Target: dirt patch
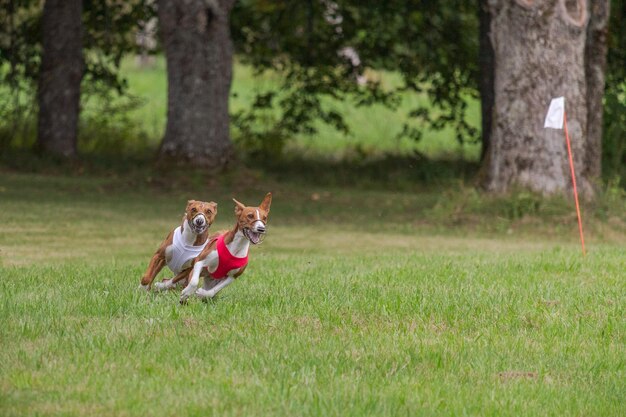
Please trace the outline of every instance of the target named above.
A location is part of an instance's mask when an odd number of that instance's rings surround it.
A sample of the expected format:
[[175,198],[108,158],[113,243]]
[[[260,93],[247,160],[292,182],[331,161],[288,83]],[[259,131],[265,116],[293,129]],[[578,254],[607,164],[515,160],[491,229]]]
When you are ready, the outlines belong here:
[[503,372],[499,372],[497,375],[499,379],[503,382],[514,380],[536,380],[538,377],[538,373],[531,371],[507,371]]

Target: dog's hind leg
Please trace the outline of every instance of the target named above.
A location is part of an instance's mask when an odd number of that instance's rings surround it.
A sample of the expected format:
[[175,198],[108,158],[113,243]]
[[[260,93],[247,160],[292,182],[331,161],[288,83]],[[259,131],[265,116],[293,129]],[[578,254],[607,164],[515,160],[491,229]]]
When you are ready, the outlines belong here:
[[233,277],[229,277],[225,279],[218,281],[218,283],[211,288],[212,289],[207,290],[200,288],[196,290],[196,295],[203,299],[208,298],[212,298],[221,290],[232,283],[235,279]]
[[161,270],[166,264],[166,248],[172,244],[174,231],[172,230],[156,251],[152,258],[146,271],[141,280],[139,288],[145,290],[149,290],[153,281],[158,274]]
[[204,279],[203,288],[206,292],[207,291],[211,289],[217,285],[220,281],[216,279],[212,279],[211,277],[207,276]]
[[161,282],[154,283],[154,285],[158,290],[163,291],[172,289],[181,286],[186,286],[187,282],[187,278],[192,269],[193,268],[187,268],[174,277],[170,279],[165,279]]

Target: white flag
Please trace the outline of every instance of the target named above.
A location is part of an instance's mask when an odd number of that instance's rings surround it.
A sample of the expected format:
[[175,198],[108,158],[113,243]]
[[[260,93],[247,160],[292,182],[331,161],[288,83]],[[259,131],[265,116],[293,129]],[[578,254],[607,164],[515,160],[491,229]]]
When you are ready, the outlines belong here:
[[564,97],[553,98],[550,104],[548,112],[545,119],[544,128],[562,129],[564,120]]

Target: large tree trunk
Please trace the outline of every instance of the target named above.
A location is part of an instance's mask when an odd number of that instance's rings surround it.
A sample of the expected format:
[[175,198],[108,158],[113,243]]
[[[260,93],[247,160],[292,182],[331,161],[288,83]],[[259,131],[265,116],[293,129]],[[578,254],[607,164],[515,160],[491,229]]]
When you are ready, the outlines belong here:
[[38,148],[42,151],[59,156],[72,157],[76,155],[80,94],[80,86],[83,75],[84,64],[82,53],[82,0],[46,0],[43,11],[42,23],[43,49],[38,91],[39,112],[38,119]]
[[587,120],[588,125],[587,132],[585,170],[584,174],[589,178],[599,178],[601,174],[602,146],[603,106],[602,100],[604,95],[608,44],[607,37],[610,7],[610,0],[592,0],[590,6],[590,19],[587,34],[585,53],[587,92],[587,103],[588,107]]
[[526,187],[544,194],[559,193],[572,187],[563,130],[543,129],[543,122],[551,97],[565,96],[567,118],[579,188],[583,194],[591,195],[592,191],[586,167],[587,97],[585,62],[585,51],[588,17],[586,0],[489,0],[491,19],[491,38],[495,54],[495,97],[491,143],[486,161],[486,187],[493,192],[505,192],[516,186]]
[[232,75],[232,47],[229,28],[229,15],[235,0],[159,0],[158,7],[159,22],[166,55],[168,76],[168,106],[166,131],[160,150],[160,158],[179,163],[186,163],[218,170],[225,166],[233,154],[229,133],[228,99]]
[[489,0],[479,0],[479,9],[478,13],[479,19],[479,80],[478,84],[479,88],[481,103],[481,124],[482,130],[481,134],[482,140],[481,157],[481,161],[485,160],[489,147],[492,130],[492,113],[495,99],[494,86],[494,69],[495,71],[494,52],[490,39],[491,17],[489,11]]

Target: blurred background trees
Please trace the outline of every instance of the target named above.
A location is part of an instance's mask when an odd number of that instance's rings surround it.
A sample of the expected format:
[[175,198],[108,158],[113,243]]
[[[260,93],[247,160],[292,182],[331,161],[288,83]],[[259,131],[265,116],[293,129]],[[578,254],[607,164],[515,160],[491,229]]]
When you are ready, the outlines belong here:
[[[406,120],[417,119],[425,126],[437,129],[452,125],[457,141],[477,140],[479,132],[466,121],[468,101],[477,97],[477,80],[478,26],[476,5],[472,1],[454,0],[439,4],[434,2],[410,0],[376,1],[308,1],[304,2],[249,0],[238,2],[233,13],[233,31],[237,49],[242,53],[242,60],[260,71],[270,70],[282,74],[280,89],[258,95],[251,110],[239,116],[237,126],[243,129],[249,138],[288,137],[298,133],[316,134],[316,121],[321,121],[345,133],[350,132],[342,114],[325,105],[325,98],[351,101],[356,107],[379,104],[396,110],[402,93],[426,94],[430,100],[429,104],[413,108],[406,114]],[[251,128],[256,116],[274,105],[280,109],[280,118],[259,132]],[[400,80],[394,85],[384,85],[376,74],[382,72],[398,73]],[[401,134],[418,140],[422,137],[422,131],[405,122]],[[272,141],[262,140],[258,144],[272,146]]]
[[567,154],[563,144],[563,132],[543,129],[546,104],[551,97],[565,96],[568,129],[572,143],[574,161],[581,190],[585,194],[591,195],[593,182],[600,176],[600,138],[602,127],[602,93],[604,89],[604,70],[606,59],[606,43],[608,0],[597,0],[588,6],[587,0],[505,1],[489,1],[488,8],[491,23],[490,42],[494,49],[494,97],[490,143],[485,162],[485,186],[492,191],[508,191],[513,185],[520,185],[542,193],[554,193],[569,188],[570,179]]
[[[81,120],[84,116],[85,103],[95,96],[105,102],[110,100],[113,93],[124,94],[127,85],[119,70],[123,57],[140,52],[140,46],[136,41],[136,35],[155,14],[156,7],[152,1],[139,0],[121,1],[87,0],[74,2],[73,14],[67,11],[69,2],[45,2],[37,0],[0,0],[0,78],[3,88],[0,94],[0,112],[3,122],[0,126],[0,150],[31,147],[37,145],[37,123],[32,123],[39,111],[36,92],[43,81],[45,89],[48,79],[41,80],[41,74],[52,71],[57,73],[57,77],[66,76],[65,71],[79,71],[81,81],[80,102]],[[58,133],[57,141],[66,141],[66,146],[76,148],[76,136],[71,129],[66,134]],[[44,49],[57,56],[48,69],[41,59],[46,55]],[[60,155],[74,156],[73,152],[52,152]],[[58,88],[58,82],[52,82],[48,88]],[[51,149],[42,145],[37,148],[45,152]],[[49,12],[44,16],[45,5]],[[70,115],[67,111],[67,118],[76,117]],[[83,11],[77,13],[79,5]],[[54,105],[61,107],[56,100]],[[82,48],[77,52],[76,46]]]
[[217,0],[213,1],[197,0],[191,1],[159,0],[158,5],[158,15],[168,72],[168,106],[166,131],[159,152],[161,159],[166,159],[177,164],[190,164],[209,168],[214,171],[222,169],[232,157],[232,146],[229,133],[229,123],[228,100],[232,78],[233,50],[230,34],[230,12],[236,0]]
[[622,178],[622,184],[626,178],[626,24],[626,0],[610,0],[610,21],[607,36],[608,51],[606,73],[606,86],[604,92],[604,111],[602,145],[602,171],[604,176],[616,179]]
[[[444,130],[459,143],[481,143],[482,169],[479,176],[489,189],[503,191],[518,183],[541,192],[559,191],[569,186],[563,166],[554,167],[549,162],[562,156],[560,147],[547,148],[547,136],[538,126],[552,95],[564,94],[568,99],[568,109],[581,131],[575,140],[580,174],[591,186],[600,175],[601,165],[605,179],[623,175],[626,151],[623,140],[626,123],[626,31],[621,23],[626,16],[625,0],[571,0],[516,1],[458,0],[436,2],[413,0],[370,1],[204,0],[84,0],[81,14],[60,14],[71,2],[0,0],[0,74],[2,78],[0,142],[3,151],[36,145],[35,115],[39,115],[39,149],[65,156],[101,149],[125,149],[126,135],[110,134],[104,143],[94,143],[92,132],[103,132],[121,119],[133,129],[132,121],[124,119],[140,103],[129,94],[120,66],[126,56],[164,53],[167,64],[168,95],[167,124],[159,145],[144,142],[144,148],[157,150],[161,162],[191,164],[220,171],[235,156],[245,154],[256,159],[279,159],[295,136],[318,137],[329,128],[350,136],[352,129],[346,118],[352,109],[385,108],[399,116],[382,141],[421,140],[425,132]],[[245,106],[229,107],[233,61],[253,72],[258,80],[271,75],[273,83],[258,82]],[[558,11],[546,27],[562,27],[561,36],[534,31],[541,11]],[[478,100],[481,104],[481,124],[472,123],[468,114]],[[76,84],[80,89],[81,104],[66,104],[57,97],[76,96]],[[64,59],[53,66],[46,64],[49,51],[56,51]],[[69,20],[63,25],[50,24],[55,18],[51,10]],[[79,29],[82,25],[82,65],[77,50]],[[66,81],[50,82],[50,70]],[[93,100],[101,104],[97,112],[88,111]],[[406,105],[407,96],[427,98]],[[528,55],[514,62],[514,50]],[[524,36],[511,35],[509,28],[516,27]],[[146,44],[159,40],[158,45],[147,52]],[[575,57],[557,51],[576,49]],[[568,98],[567,85],[579,91]],[[154,33],[155,22],[159,36],[146,42]],[[545,85],[532,93],[521,91]],[[532,121],[523,115],[532,110]],[[558,73],[559,65],[570,69]],[[134,130],[132,137],[145,134]],[[528,181],[530,171],[537,178]],[[234,149],[231,135],[238,140]]]
[[82,45],[82,0],[47,0],[44,5],[42,20],[42,55],[39,76],[38,99],[39,110],[38,123],[38,146],[41,151],[64,157],[75,157],[77,152],[77,136],[80,94],[80,86],[84,71],[84,65]]

